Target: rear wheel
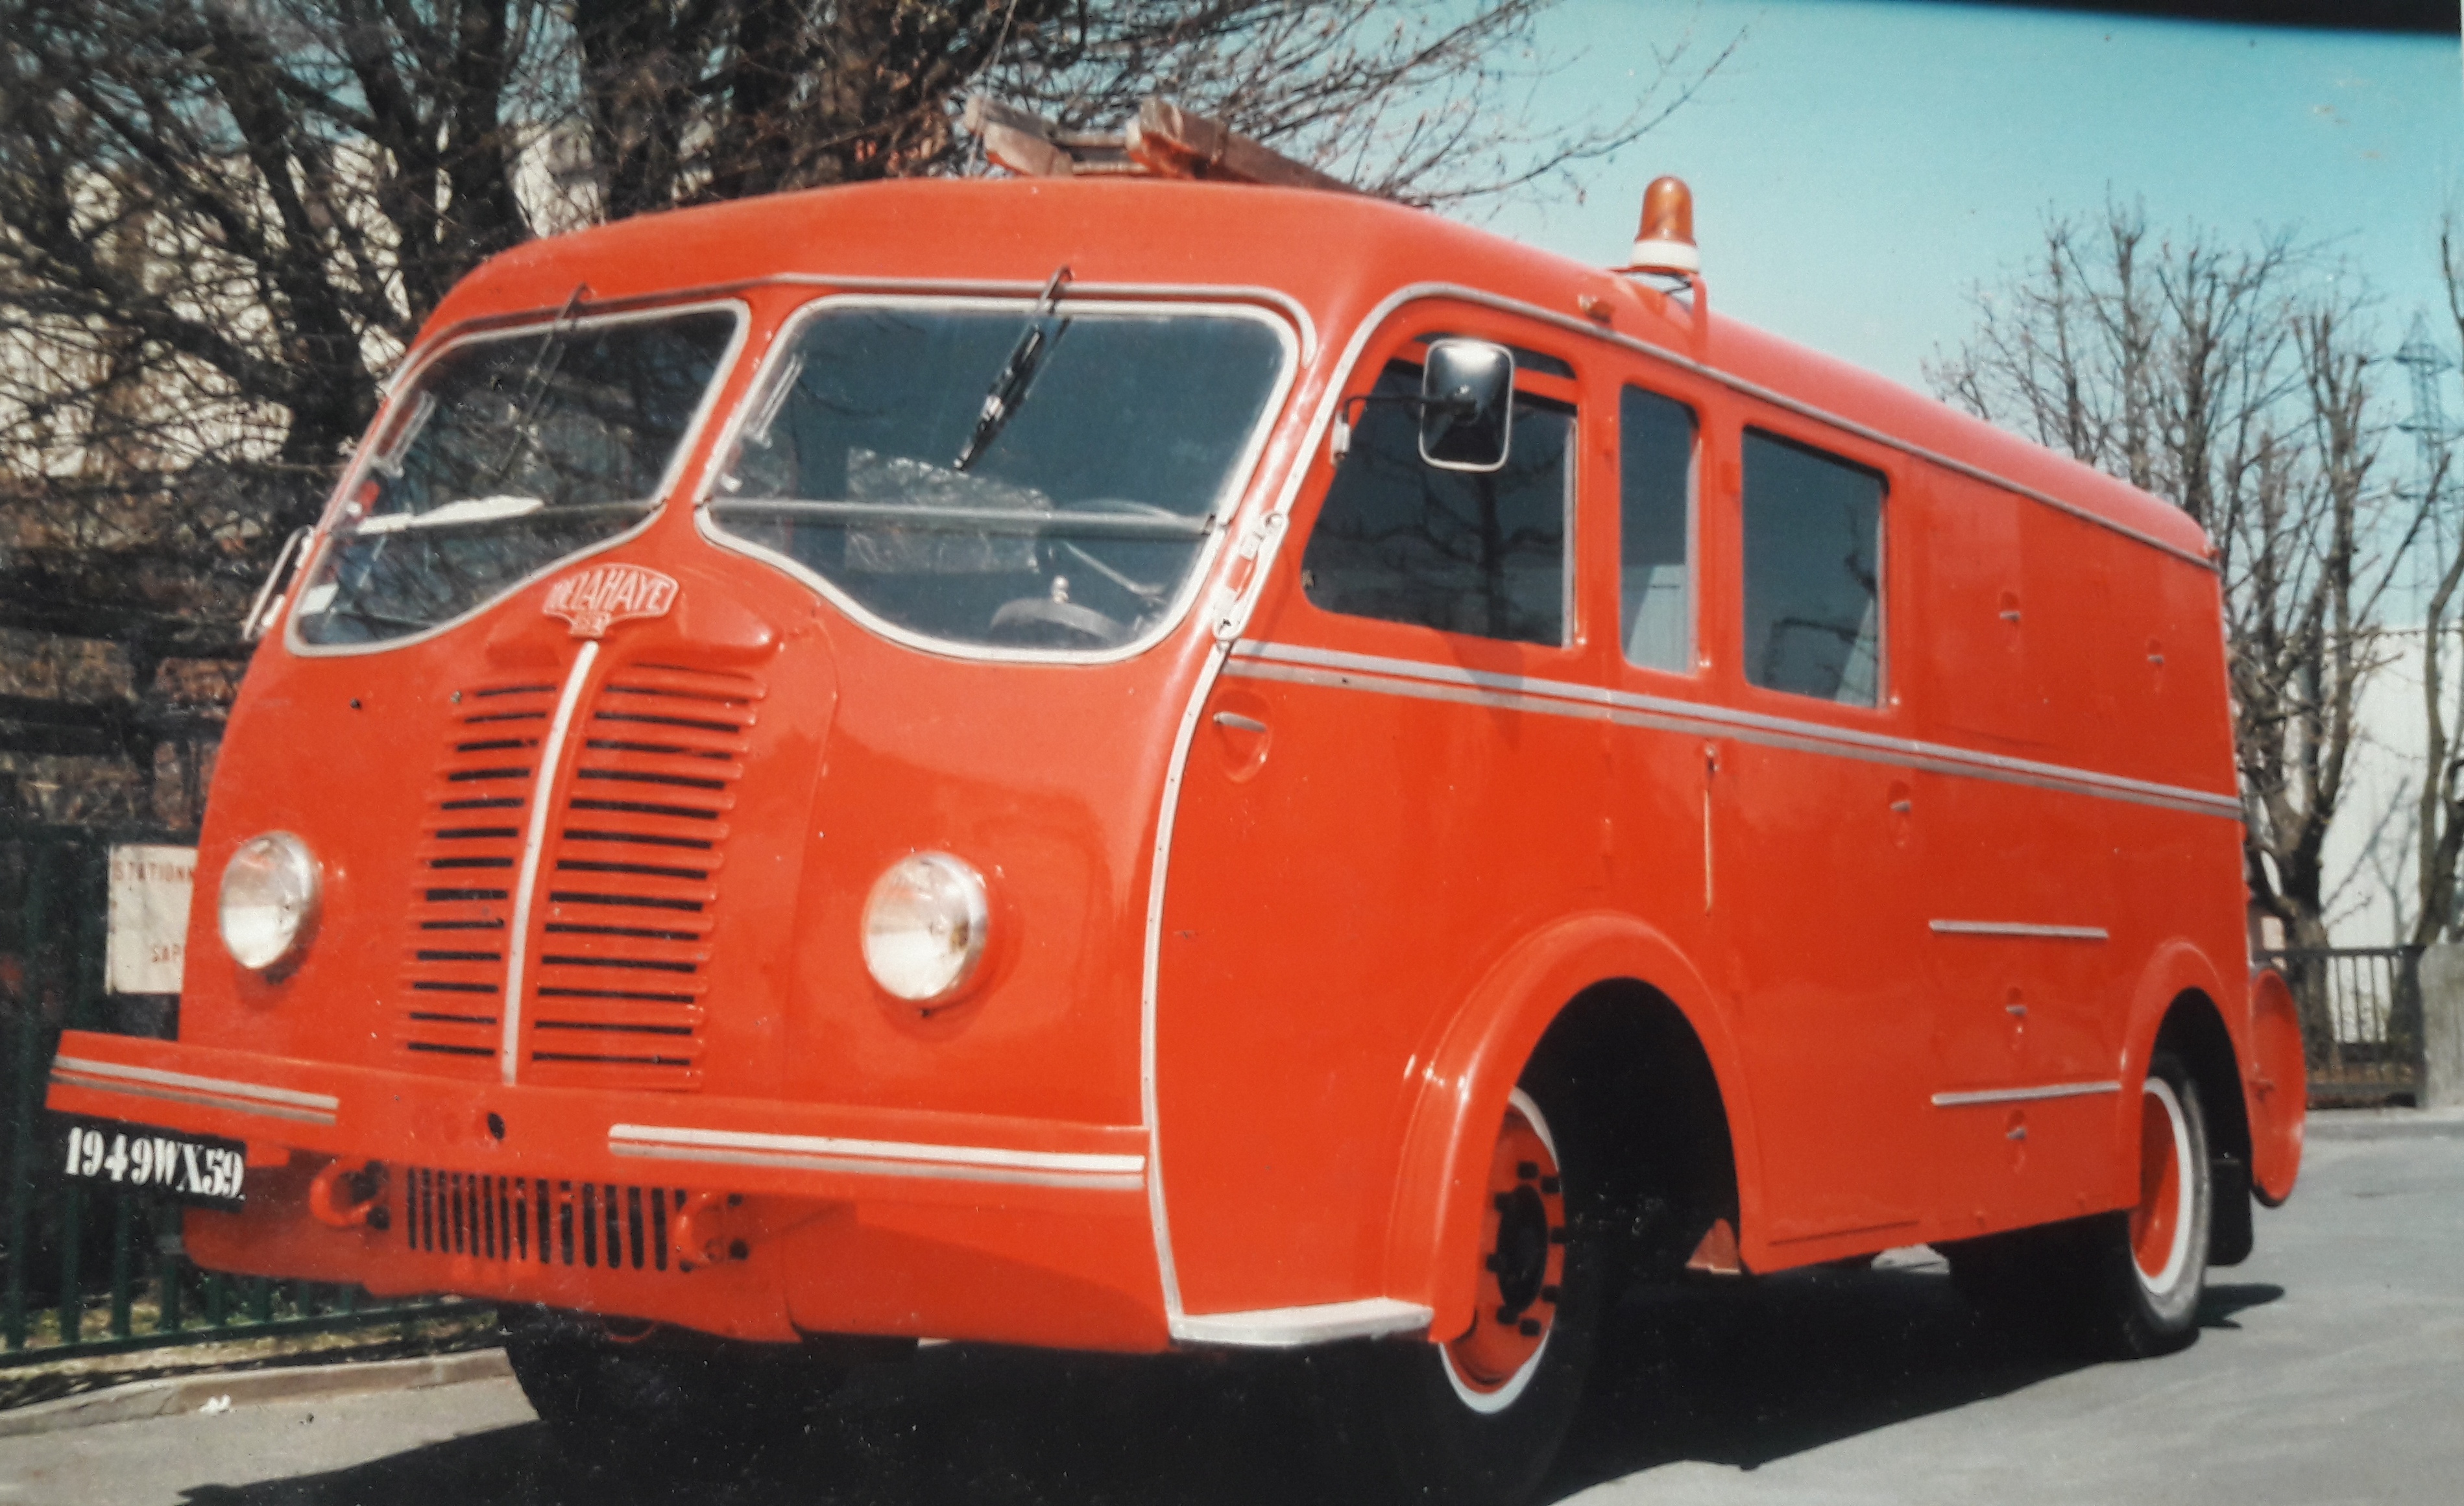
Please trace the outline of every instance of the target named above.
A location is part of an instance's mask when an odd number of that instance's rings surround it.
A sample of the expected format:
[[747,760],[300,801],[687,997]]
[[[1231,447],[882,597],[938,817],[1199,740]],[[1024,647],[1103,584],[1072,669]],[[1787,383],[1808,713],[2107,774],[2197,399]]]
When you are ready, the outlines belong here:
[[1945,1245],[1954,1283],[1984,1316],[2021,1338],[2093,1353],[2139,1358],[2176,1350],[2193,1341],[2207,1274],[2214,1194],[2205,1115],[2196,1081],[2176,1058],[2161,1050],[2153,1058],[2139,1100],[2138,1202],[2127,1211]]
[[1591,1210],[1599,1197],[1595,1169],[1586,1159],[1569,1091],[1529,1073],[1511,1098],[1491,1151],[1478,1257],[1479,1305],[1469,1329],[1440,1342],[1370,1343],[1324,1357],[1334,1381],[1329,1396],[1345,1422],[1352,1461],[1377,1493],[1416,1501],[1506,1503],[1529,1495],[1545,1473],[1570,1426],[1592,1354],[1606,1276]]
[[2140,1200],[2108,1241],[2103,1274],[2114,1340],[2123,1352],[2138,1357],[2180,1348],[2195,1338],[2198,1307],[2205,1287],[2213,1214],[2213,1190],[2205,1113],[2195,1080],[2175,1058],[2161,1053],[2151,1063],[2141,1099]]

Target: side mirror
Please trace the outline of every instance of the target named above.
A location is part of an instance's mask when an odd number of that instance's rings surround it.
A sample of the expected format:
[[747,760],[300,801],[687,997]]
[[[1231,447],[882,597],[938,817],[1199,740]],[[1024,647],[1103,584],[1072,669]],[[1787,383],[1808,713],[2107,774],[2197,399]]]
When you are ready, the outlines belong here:
[[1490,473],[1503,468],[1509,454],[1514,364],[1512,354],[1503,345],[1469,338],[1444,338],[1429,345],[1423,368],[1419,443],[1421,459],[1435,469]]

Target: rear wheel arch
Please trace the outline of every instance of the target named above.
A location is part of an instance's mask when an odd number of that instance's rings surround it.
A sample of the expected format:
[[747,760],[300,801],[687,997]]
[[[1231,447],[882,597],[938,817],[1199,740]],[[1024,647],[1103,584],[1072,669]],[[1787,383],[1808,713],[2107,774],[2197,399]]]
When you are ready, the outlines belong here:
[[2246,1168],[2252,1151],[2251,1120],[2245,1101],[2245,1085],[2234,1042],[2216,1002],[2201,990],[2185,990],[2172,1001],[2156,1035],[2152,1051],[2171,1053],[2191,1073],[2199,1087],[2207,1118],[2207,1128],[2213,1152],[2236,1156]]
[[[2138,1145],[2140,1117],[2138,1095],[2153,1056],[2174,1020],[2203,1007],[2225,1036],[2232,1094],[2237,1105],[2241,1100],[2238,1041],[2225,1012],[2240,993],[2227,989],[2224,976],[2196,944],[2178,936],[2159,945],[2142,967],[2133,989],[2118,1075],[2123,1090],[2114,1116],[2116,1180],[2111,1190],[2113,1206],[2123,1206],[2135,1195],[2135,1186],[2121,1171]],[[2247,1129],[2247,1115],[2237,1107],[2241,1124]]]
[[[1584,1135],[1605,1135],[1626,1212],[1639,1215],[1652,1180],[1675,1179],[1684,1199],[1715,1204],[1720,1215],[1750,1222],[1756,1211],[1752,1129],[1745,1111],[1734,1046],[1708,990],[1683,952],[1641,921],[1614,911],[1570,917],[1531,936],[1493,967],[1449,1023],[1416,1083],[1387,1240],[1387,1292],[1433,1308],[1432,1337],[1443,1339],[1470,1322],[1485,1174],[1510,1095],[1528,1068],[1539,1063],[1582,1084]],[[1641,1151],[1653,1143],[1687,1152],[1655,1163]]]

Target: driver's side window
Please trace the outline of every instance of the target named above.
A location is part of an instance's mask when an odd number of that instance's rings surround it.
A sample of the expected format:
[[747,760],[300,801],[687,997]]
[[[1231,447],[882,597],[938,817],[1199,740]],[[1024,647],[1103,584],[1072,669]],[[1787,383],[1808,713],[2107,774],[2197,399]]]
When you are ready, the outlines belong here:
[[1573,406],[1518,390],[1514,398],[1510,450],[1504,468],[1490,473],[1440,469],[1420,458],[1419,422],[1411,401],[1420,392],[1420,367],[1398,360],[1386,365],[1368,401],[1358,406],[1348,451],[1340,462],[1302,558],[1303,594],[1322,610],[1493,639],[1560,645],[1566,638],[1573,420]]

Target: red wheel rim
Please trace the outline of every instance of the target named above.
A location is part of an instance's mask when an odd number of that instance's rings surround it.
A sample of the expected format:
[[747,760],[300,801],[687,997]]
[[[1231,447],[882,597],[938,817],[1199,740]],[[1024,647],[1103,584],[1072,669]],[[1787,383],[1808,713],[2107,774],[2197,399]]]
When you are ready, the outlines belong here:
[[2184,1254],[2185,1197],[2188,1185],[2187,1136],[2178,1101],[2168,1083],[2151,1076],[2143,1091],[2139,1201],[2130,1213],[2129,1233],[2134,1260],[2141,1280],[2152,1291],[2168,1289],[2178,1276]]
[[1519,1094],[1506,1115],[1490,1162],[1482,1224],[1477,1313],[1470,1330],[1444,1345],[1445,1359],[1459,1390],[1476,1407],[1484,1397],[1507,1402],[1529,1374],[1555,1321],[1565,1263],[1566,1216],[1559,1163],[1536,1110]]

